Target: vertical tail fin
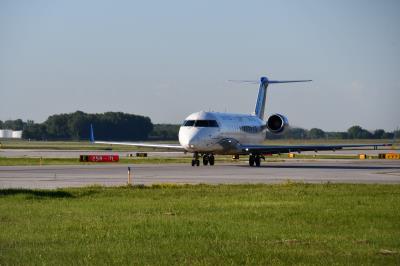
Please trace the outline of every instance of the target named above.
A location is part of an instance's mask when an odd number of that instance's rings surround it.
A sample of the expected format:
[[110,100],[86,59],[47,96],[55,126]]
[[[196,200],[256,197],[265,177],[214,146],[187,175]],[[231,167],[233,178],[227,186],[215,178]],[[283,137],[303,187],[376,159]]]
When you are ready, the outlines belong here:
[[266,105],[266,101],[267,89],[269,84],[288,83],[305,82],[309,82],[313,80],[286,80],[280,81],[274,80],[270,80],[266,77],[261,77],[259,82],[254,80],[231,80],[229,81],[243,83],[260,84],[257,101],[256,103],[255,110],[255,115],[258,117],[263,120]]
[[93,143],[95,142],[94,133],[93,126],[94,125],[90,124],[90,142]]
[[270,80],[266,77],[261,77],[260,80],[260,85],[255,110],[255,114],[261,119],[263,119],[265,110],[266,100],[267,89],[269,84],[288,83],[305,82],[309,82],[313,80],[288,80],[282,81]]
[[256,104],[255,109],[255,115],[259,117],[261,119],[263,119],[265,110],[266,98],[268,83],[268,79],[265,77],[261,77],[260,81],[260,85],[258,95]]

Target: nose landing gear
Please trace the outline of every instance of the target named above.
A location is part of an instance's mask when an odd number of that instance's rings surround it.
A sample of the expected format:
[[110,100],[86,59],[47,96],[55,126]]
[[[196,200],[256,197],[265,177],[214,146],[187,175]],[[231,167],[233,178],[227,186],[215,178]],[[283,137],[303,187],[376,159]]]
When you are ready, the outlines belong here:
[[194,165],[199,166],[200,164],[199,155],[196,151],[193,155],[193,160],[192,158],[191,165],[194,166],[196,166]]

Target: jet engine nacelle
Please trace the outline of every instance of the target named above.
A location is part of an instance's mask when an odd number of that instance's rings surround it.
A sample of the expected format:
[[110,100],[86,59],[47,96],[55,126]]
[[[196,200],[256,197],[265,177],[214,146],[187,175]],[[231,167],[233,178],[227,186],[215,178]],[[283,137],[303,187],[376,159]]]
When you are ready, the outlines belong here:
[[273,114],[268,118],[267,123],[266,125],[269,131],[276,134],[281,133],[288,127],[289,123],[288,124],[288,119],[284,116],[280,114]]

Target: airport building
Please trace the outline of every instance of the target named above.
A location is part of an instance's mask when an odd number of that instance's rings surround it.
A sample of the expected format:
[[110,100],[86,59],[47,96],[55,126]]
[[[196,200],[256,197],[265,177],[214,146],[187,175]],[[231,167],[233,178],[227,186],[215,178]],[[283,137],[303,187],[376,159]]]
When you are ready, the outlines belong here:
[[0,139],[7,138],[17,139],[21,139],[22,137],[22,131],[5,130],[0,130]]

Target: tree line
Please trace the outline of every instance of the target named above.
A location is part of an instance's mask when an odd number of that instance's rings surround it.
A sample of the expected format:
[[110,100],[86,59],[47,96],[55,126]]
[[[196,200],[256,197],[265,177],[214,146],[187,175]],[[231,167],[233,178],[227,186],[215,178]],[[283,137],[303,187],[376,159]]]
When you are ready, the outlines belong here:
[[[89,139],[90,129],[90,124],[93,124],[96,139],[107,140],[177,140],[180,125],[176,124],[153,124],[149,118],[143,116],[118,112],[110,112],[95,114],[90,114],[79,111],[72,113],[51,115],[44,123],[36,123],[31,120],[24,121],[20,119],[14,120],[0,121],[0,129],[24,130],[22,136],[25,139],[42,140],[85,140]],[[326,132],[318,128],[313,128],[309,130],[297,127],[290,127],[282,134],[273,134],[267,131],[266,136],[267,139],[368,139],[391,139],[395,137],[400,137],[400,130],[390,132],[380,129],[369,131],[357,125],[350,127],[346,132]]]
[[379,129],[372,131],[368,131],[360,126],[356,125],[351,127],[346,131],[342,132],[340,131],[330,132],[326,132],[321,129],[317,128],[313,128],[309,130],[297,127],[291,127],[282,134],[273,134],[269,132],[266,133],[266,137],[269,139],[391,139],[395,137],[400,137],[400,130],[395,130],[391,132],[387,132],[383,129]]
[[89,139],[90,131],[90,125],[92,124],[94,128],[95,138],[105,140],[146,140],[153,129],[153,125],[150,118],[138,115],[129,114],[120,112],[110,112],[95,114],[90,114],[79,111],[67,114],[58,114],[50,116],[44,123],[35,123],[31,119],[25,122],[20,119],[4,121],[0,121],[0,127],[6,129],[19,130],[23,130],[22,139],[47,140],[85,140]]

